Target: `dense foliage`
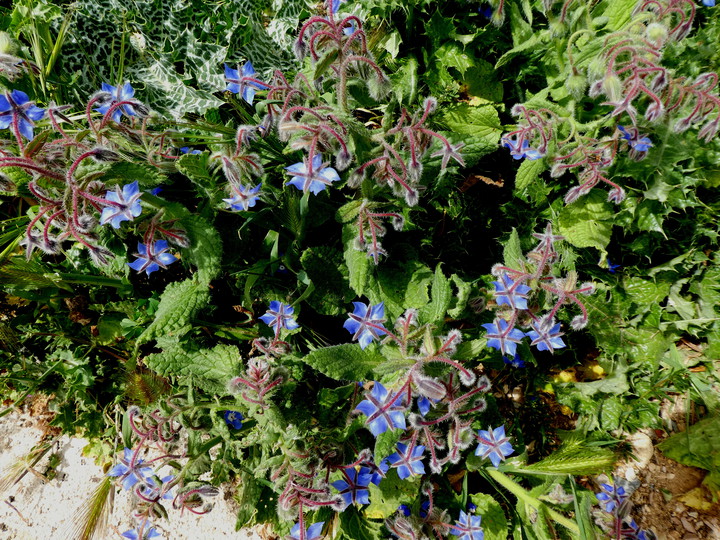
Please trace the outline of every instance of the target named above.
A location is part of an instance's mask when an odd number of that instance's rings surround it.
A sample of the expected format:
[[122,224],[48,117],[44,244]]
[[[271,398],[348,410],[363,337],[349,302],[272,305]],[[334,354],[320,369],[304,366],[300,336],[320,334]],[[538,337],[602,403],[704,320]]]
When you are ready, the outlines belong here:
[[369,0],[360,3],[252,0],[214,5],[160,0],[17,1],[0,11],[0,135],[0,280],[0,382],[10,410],[34,393],[49,394],[54,426],[92,438],[91,453],[109,468],[79,534],[89,539],[114,481],[138,501],[134,527],[126,538],[152,538],[171,508],[207,513],[220,484],[231,483],[239,503],[238,528],[269,521],[278,535],[297,540],[401,538],[650,538],[627,510],[631,487],[608,476],[626,449],[625,437],[641,428],[664,429],[658,414],[662,400],[683,392],[708,416],[686,436],[663,442],[668,456],[708,470],[705,483],[715,496],[720,492],[720,462],[709,453],[720,406],[716,359],[720,357],[720,267],[717,263],[720,105],[718,78],[720,23],[711,0],[494,1],[490,3]]

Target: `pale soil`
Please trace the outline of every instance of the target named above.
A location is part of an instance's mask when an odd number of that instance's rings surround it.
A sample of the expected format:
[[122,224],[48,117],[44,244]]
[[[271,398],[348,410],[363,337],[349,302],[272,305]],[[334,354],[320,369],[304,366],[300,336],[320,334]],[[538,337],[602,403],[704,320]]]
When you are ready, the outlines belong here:
[[[54,444],[52,449],[15,484],[11,485],[0,494],[0,538],[4,540],[70,540],[77,537],[73,532],[78,512],[86,507],[86,501],[103,477],[103,470],[91,460],[81,454],[87,440],[63,436]],[[261,536],[251,531],[235,531],[235,504],[230,494],[223,491],[213,499],[215,506],[211,513],[199,517],[186,511],[184,515],[167,504],[170,520],[155,520],[155,527],[166,540],[210,540],[231,538],[242,540],[260,540]],[[2,485],[2,478],[11,466],[27,454],[43,437],[42,422],[26,413],[15,413],[0,418],[0,489]],[[121,533],[133,527],[131,496],[126,492],[115,489],[111,512],[105,528],[95,536],[96,540],[122,540]],[[42,476],[47,470],[48,456],[54,452],[60,459],[54,479],[48,480]]]

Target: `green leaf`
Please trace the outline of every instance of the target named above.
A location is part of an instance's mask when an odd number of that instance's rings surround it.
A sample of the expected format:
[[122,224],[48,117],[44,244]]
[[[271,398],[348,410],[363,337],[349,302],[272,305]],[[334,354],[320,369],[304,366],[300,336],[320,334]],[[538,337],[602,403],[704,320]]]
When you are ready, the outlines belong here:
[[429,323],[436,324],[442,322],[452,299],[452,292],[450,282],[444,275],[441,269],[441,265],[439,263],[436,268],[431,287],[431,295],[432,299],[429,304],[422,308],[419,313],[419,318],[422,323]]
[[617,31],[621,29],[630,22],[635,7],[638,3],[638,0],[613,0],[607,3],[607,8],[603,13],[604,17],[608,17],[608,24],[606,25],[606,29],[612,31]]
[[341,264],[343,258],[340,252],[328,246],[320,246],[305,250],[300,260],[302,266],[315,287],[313,292],[307,301],[315,310],[324,315],[337,316],[347,311],[347,305],[355,295],[349,285],[347,268]]
[[470,494],[471,501],[477,506],[476,515],[482,516],[481,524],[484,532],[484,540],[506,540],[508,537],[508,522],[500,504],[491,496],[483,493]]
[[403,62],[400,68],[390,75],[390,77],[393,83],[393,87],[397,101],[402,104],[410,104],[414,103],[417,94],[418,76],[418,63],[414,56],[408,56]]
[[165,181],[165,176],[159,173],[156,168],[146,164],[123,161],[113,163],[103,176],[103,181],[110,186],[114,180],[120,186],[125,185],[134,181],[138,181],[140,188],[145,189],[157,187]]
[[457,44],[452,42],[449,42],[444,44],[435,51],[435,61],[445,69],[451,67],[457,69],[461,76],[462,77],[468,69],[474,65],[473,59]]
[[209,155],[206,151],[199,154],[183,154],[175,163],[177,170],[189,178],[198,189],[200,194],[208,198],[212,201],[219,193],[216,180],[211,172],[209,164]]
[[606,199],[606,195],[603,191],[595,189],[588,194],[572,204],[565,206],[560,213],[558,223],[560,229],[559,233],[564,236],[567,241],[577,248],[594,247],[598,249],[605,249],[610,241],[612,230],[612,219],[613,213],[611,204]]
[[354,245],[354,241],[357,236],[357,231],[354,224],[347,224],[343,226],[342,234],[344,249],[344,259],[348,269],[350,286],[355,291],[357,295],[361,296],[365,294],[366,286],[372,271],[372,264],[366,252],[355,249]]
[[191,329],[190,321],[198,311],[208,303],[210,295],[206,284],[194,279],[169,284],[161,296],[154,320],[137,339],[137,346],[161,336],[174,338],[178,339]]
[[658,445],[659,449],[668,457],[684,465],[701,468],[710,472],[703,481],[716,495],[720,494],[720,443],[720,416],[713,416],[704,419],[691,426],[684,432],[673,435]]
[[453,297],[450,306],[447,311],[447,314],[454,319],[460,317],[468,301],[471,288],[470,284],[461,279],[457,274],[452,274],[450,279],[457,289],[457,295]]
[[197,275],[201,283],[207,284],[219,274],[221,269],[222,249],[222,244],[218,230],[206,220],[196,215],[191,215],[180,220],[180,224],[186,229],[190,242],[190,246],[184,250],[188,260],[197,266]]
[[258,510],[256,508],[262,492],[262,487],[257,483],[252,475],[246,472],[241,472],[239,476],[234,497],[238,505],[238,511],[236,523],[237,530],[249,524]]
[[396,445],[405,433],[402,429],[389,429],[376,437],[374,452],[375,463],[379,463],[390,455],[396,452]]
[[313,350],[302,359],[308,365],[327,376],[336,380],[362,381],[371,377],[373,368],[383,362],[383,357],[372,348],[364,350],[360,348],[359,344],[345,344]]
[[161,352],[149,355],[144,360],[148,367],[162,376],[173,377],[190,378],[193,384],[207,391],[224,395],[228,394],[227,385],[230,380],[237,375],[240,365],[240,357],[236,347],[220,344],[211,349],[200,348],[193,344],[173,344]]
[[510,236],[503,249],[503,255],[504,265],[507,267],[516,269],[521,268],[522,264],[525,259],[517,230],[513,228]]
[[371,521],[363,517],[355,506],[351,506],[339,514],[339,519],[341,527],[342,539],[347,540],[381,540],[381,523]]
[[399,505],[409,503],[416,498],[418,487],[418,482],[413,479],[400,480],[394,468],[388,472],[385,478],[381,481],[379,487],[371,483],[369,487],[369,491],[370,505],[366,508],[365,513],[368,518],[377,519],[384,519],[391,516],[396,512]]
[[521,164],[516,174],[515,185],[515,193],[517,194],[525,192],[532,184],[541,181],[540,176],[542,172],[546,169],[546,163],[544,158],[534,160],[524,159]]
[[503,132],[503,128],[501,124],[496,109],[490,104],[483,104],[479,106],[472,106],[466,103],[460,103],[444,107],[438,120],[452,132],[463,135],[468,135],[485,140],[489,144],[496,147]]
[[354,220],[358,217],[363,201],[359,200],[354,200],[347,203],[339,208],[336,213],[336,220],[341,223],[348,223]]

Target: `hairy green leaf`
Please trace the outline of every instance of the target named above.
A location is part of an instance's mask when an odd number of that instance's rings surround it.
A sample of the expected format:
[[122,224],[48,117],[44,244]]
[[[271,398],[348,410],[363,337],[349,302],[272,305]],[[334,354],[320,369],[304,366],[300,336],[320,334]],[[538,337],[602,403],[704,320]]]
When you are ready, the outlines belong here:
[[372,348],[364,350],[357,344],[345,344],[313,350],[302,359],[308,365],[327,376],[336,380],[362,381],[371,377],[373,368],[381,363],[384,358]]

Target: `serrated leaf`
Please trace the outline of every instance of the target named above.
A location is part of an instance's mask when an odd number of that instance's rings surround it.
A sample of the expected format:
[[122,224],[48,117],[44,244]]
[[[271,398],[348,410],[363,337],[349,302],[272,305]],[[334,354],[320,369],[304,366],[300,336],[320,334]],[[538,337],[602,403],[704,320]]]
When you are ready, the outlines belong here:
[[524,159],[521,164],[516,174],[515,185],[515,194],[523,192],[536,182],[540,181],[540,174],[545,170],[547,166],[544,158],[534,160]]
[[390,455],[396,452],[396,445],[405,433],[402,429],[390,429],[377,436],[374,448],[374,455],[375,463],[378,464]]
[[470,494],[470,498],[477,508],[475,514],[483,517],[481,523],[484,533],[484,540],[507,540],[508,536],[508,526],[507,519],[501,506],[492,496],[482,493]]
[[409,56],[404,61],[400,68],[389,76],[393,82],[393,87],[397,101],[402,104],[411,104],[414,102],[417,92],[418,76],[417,72],[418,68],[418,63],[414,56]]
[[614,0],[607,3],[607,8],[603,13],[604,17],[608,17],[608,23],[605,28],[613,32],[619,30],[629,23],[632,17],[634,8],[638,4],[638,0]]
[[211,349],[202,349],[193,344],[178,344],[167,348],[160,353],[151,354],[145,357],[145,362],[148,367],[162,376],[173,377],[190,378],[193,384],[207,391],[224,395],[228,393],[226,389],[228,383],[232,377],[236,376],[240,367],[240,359],[238,351],[235,347],[226,345],[218,345]]
[[520,242],[519,236],[516,229],[513,228],[510,236],[503,249],[503,255],[504,265],[509,268],[519,269],[525,259]]
[[186,154],[181,156],[175,163],[177,170],[189,178],[198,189],[200,194],[212,200],[216,197],[218,193],[217,182],[210,169],[209,162],[209,155],[206,151],[199,154]]
[[246,526],[250,523],[257,511],[256,507],[262,492],[262,487],[257,483],[252,475],[246,472],[241,472],[239,476],[234,497],[238,505],[238,512],[236,520],[236,527],[239,529]]
[[686,432],[674,434],[658,445],[659,449],[668,457],[686,466],[699,467],[710,472],[703,482],[718,494],[720,494],[720,451],[720,416],[713,416],[704,419],[689,427]]
[[474,65],[473,59],[457,44],[453,42],[447,42],[435,50],[434,57],[436,62],[445,69],[451,67],[457,69],[462,77],[468,69]]
[[487,339],[476,339],[469,341],[464,341],[459,344],[453,357],[454,359],[465,360],[471,360],[479,356],[481,352],[487,348]]
[[207,304],[209,300],[209,293],[207,284],[193,279],[169,284],[161,296],[154,320],[137,339],[137,345],[153,340],[159,336],[179,338],[189,331],[191,327],[190,322],[196,312]]
[[350,287],[360,296],[364,295],[366,287],[371,271],[372,264],[366,252],[355,249],[354,242],[357,232],[353,224],[344,224],[342,234],[344,249],[344,259],[348,269]]
[[219,274],[221,269],[222,249],[222,243],[218,231],[205,219],[196,215],[191,215],[180,220],[180,224],[186,229],[191,245],[183,251],[188,260],[197,267],[197,275],[200,281],[207,284]]
[[467,303],[471,288],[470,284],[461,279],[457,274],[452,274],[450,279],[457,289],[457,294],[451,300],[451,304],[446,313],[451,317],[454,318],[460,317]]
[[611,450],[603,447],[569,444],[562,447],[549,456],[538,462],[531,465],[525,466],[518,470],[510,471],[519,474],[527,472],[552,475],[563,475],[567,474],[578,475],[593,475],[612,470],[617,458]]
[[478,106],[472,106],[466,103],[462,103],[444,107],[439,120],[453,132],[458,134],[471,136],[482,139],[496,147],[503,131],[497,112],[491,104],[485,104]]
[[103,181],[111,186],[113,182],[117,182],[120,186],[125,185],[134,181],[138,181],[140,188],[145,189],[157,187],[165,181],[165,177],[159,173],[157,169],[149,165],[124,161],[112,163],[103,176]]
[[576,202],[563,208],[558,218],[559,232],[570,243],[576,247],[594,247],[598,249],[605,249],[610,241],[612,230],[612,218],[613,214],[611,204],[607,202],[605,193],[600,190],[592,190],[587,196],[583,197]]
[[354,200],[347,203],[339,208],[336,213],[336,220],[341,223],[348,223],[352,221],[358,217],[363,201],[359,200]]
[[439,263],[436,268],[431,287],[431,302],[421,309],[419,313],[421,323],[438,323],[443,320],[451,301],[452,296],[452,292],[449,280],[444,275],[441,269],[441,265]]
[[364,350],[360,348],[359,344],[345,344],[321,348],[311,352],[303,358],[303,362],[327,376],[336,380],[362,381],[371,377],[373,369],[383,361],[383,357],[371,348]]

